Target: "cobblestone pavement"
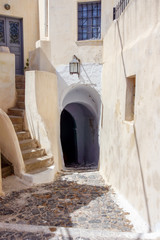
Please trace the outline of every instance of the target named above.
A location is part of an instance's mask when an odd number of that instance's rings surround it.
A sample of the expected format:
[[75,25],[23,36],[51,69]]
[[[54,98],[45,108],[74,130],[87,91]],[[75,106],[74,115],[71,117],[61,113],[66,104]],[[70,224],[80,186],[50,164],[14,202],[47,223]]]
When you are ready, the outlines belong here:
[[51,234],[37,233],[25,232],[9,231],[0,231],[0,239],[5,240],[22,240],[20,239],[27,240],[47,240],[54,237],[54,233],[53,235]]
[[[72,227],[90,229],[102,229],[123,232],[130,232],[134,229],[130,222],[126,217],[127,213],[123,212],[114,201],[114,194],[113,190],[105,185],[100,175],[97,171],[91,171],[85,172],[76,170],[78,171],[70,171],[58,173],[55,182],[49,184],[45,184],[22,190],[13,192],[2,198],[0,198],[0,222],[3,222],[13,224],[23,224],[44,226],[67,227]],[[1,239],[21,239],[17,236],[21,235],[22,239],[49,239],[49,236],[42,236],[41,234],[28,237],[27,235],[32,233],[22,233],[10,231],[11,232],[0,231]],[[14,238],[9,238],[10,235]],[[8,237],[5,236],[9,233]]]

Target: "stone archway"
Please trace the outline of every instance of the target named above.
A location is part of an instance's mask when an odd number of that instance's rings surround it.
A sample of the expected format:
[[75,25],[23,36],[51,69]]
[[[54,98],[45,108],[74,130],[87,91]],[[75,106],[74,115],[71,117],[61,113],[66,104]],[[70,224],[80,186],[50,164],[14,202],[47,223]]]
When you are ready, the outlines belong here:
[[71,103],[66,106],[62,112],[61,117],[61,141],[64,160],[65,166],[76,167],[84,167],[90,168],[91,167],[97,168],[98,166],[99,151],[98,136],[98,124],[96,119],[94,115],[85,105],[78,103]]

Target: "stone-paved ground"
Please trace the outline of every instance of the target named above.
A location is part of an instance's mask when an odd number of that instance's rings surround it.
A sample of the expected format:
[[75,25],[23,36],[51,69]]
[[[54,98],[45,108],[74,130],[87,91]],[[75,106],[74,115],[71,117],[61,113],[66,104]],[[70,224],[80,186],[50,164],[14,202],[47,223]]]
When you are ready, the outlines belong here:
[[3,240],[40,240],[44,239],[42,240],[47,240],[55,236],[51,234],[38,233],[26,232],[9,231],[0,231],[0,239]]
[[116,231],[127,232],[132,231],[132,226],[129,220],[126,219],[126,213],[123,212],[114,201],[114,195],[113,191],[105,185],[98,171],[88,172],[76,171],[78,172],[67,171],[69,172],[62,172],[57,175],[56,179],[53,183],[41,185],[11,193],[5,197],[0,199],[0,222],[19,224],[39,225],[48,226],[74,227],[90,229],[102,229]]

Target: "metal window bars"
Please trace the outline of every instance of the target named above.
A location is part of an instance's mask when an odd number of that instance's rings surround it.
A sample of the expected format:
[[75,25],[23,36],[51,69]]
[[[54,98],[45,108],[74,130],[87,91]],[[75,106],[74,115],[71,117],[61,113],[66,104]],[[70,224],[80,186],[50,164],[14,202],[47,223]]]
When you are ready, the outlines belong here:
[[78,40],[98,39],[100,39],[101,35],[101,2],[97,1],[99,2],[92,2],[82,3],[78,3]]
[[118,19],[122,13],[123,12],[130,1],[131,0],[120,0],[118,4],[117,3],[116,7],[113,8],[113,20]]

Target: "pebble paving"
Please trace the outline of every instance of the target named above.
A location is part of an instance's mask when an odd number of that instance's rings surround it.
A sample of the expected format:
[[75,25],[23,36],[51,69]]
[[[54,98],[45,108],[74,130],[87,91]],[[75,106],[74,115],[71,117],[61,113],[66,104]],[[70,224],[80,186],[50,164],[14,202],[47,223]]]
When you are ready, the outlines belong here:
[[22,240],[20,239],[27,240],[47,240],[54,237],[54,235],[50,234],[37,233],[33,233],[29,232],[30,233],[25,232],[9,231],[0,231],[0,239],[5,240]]
[[[110,187],[106,186],[98,171],[89,171],[85,172],[76,170],[77,171],[67,171],[58,173],[54,182],[49,184],[45,184],[22,190],[13,192],[0,199],[0,222],[19,224],[62,227],[72,227],[90,229],[103,229],[112,231],[127,232],[133,231],[133,227],[130,222],[126,217],[128,213],[124,212],[114,201],[114,192]],[[27,234],[33,234],[31,233],[25,233],[0,231],[0,239],[49,239],[50,236],[41,235],[41,233],[34,234],[28,238]],[[21,235],[21,238],[17,237]]]

